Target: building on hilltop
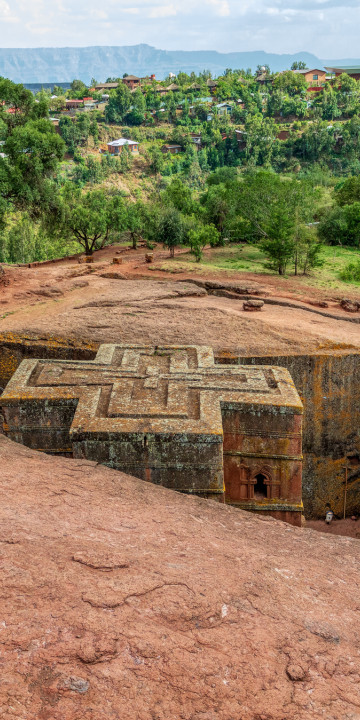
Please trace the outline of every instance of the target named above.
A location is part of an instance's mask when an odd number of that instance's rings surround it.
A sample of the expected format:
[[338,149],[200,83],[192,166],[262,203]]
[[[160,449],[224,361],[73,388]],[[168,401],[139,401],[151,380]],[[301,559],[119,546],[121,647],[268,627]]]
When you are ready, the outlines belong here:
[[162,96],[167,94],[168,92],[168,88],[164,86],[158,85],[155,88],[155,92],[160,94]]
[[344,66],[326,67],[325,69],[329,74],[333,76],[338,77],[342,74],[347,74],[354,79],[358,81],[360,80],[360,65],[354,65],[352,66]]
[[113,90],[117,88],[119,84],[119,82],[110,82],[106,83],[107,82],[100,84],[96,85],[94,89],[99,92]]
[[128,75],[122,78],[122,82],[131,90],[138,89],[141,85],[141,80],[139,77],[132,75]]
[[121,139],[114,140],[107,143],[107,150],[110,154],[117,155],[121,153],[124,146],[127,146],[130,152],[136,154],[139,150],[139,143],[125,138],[119,138]]
[[84,102],[83,99],[66,99],[65,106],[68,110],[79,108],[84,106]]
[[305,78],[306,82],[310,84],[314,87],[316,86],[318,87],[325,84],[326,80],[326,76],[327,74],[325,70],[315,69],[301,69],[303,70],[298,70],[292,71],[296,74],[301,74]]
[[201,132],[190,132],[191,142],[195,144],[196,147],[199,151],[202,147],[202,137]]
[[175,144],[164,144],[161,148],[161,152],[165,154],[165,153],[176,154],[183,152],[183,149],[181,145]]
[[217,82],[211,79],[206,80],[206,84],[211,94],[211,95],[215,94],[217,86]]
[[233,106],[229,103],[227,102],[223,102],[215,105],[217,115],[222,117],[223,116],[231,115],[233,110]]
[[269,76],[268,72],[264,69],[264,71],[260,72],[258,72],[255,78],[255,81],[259,83],[261,85],[265,85],[265,84],[269,78]]

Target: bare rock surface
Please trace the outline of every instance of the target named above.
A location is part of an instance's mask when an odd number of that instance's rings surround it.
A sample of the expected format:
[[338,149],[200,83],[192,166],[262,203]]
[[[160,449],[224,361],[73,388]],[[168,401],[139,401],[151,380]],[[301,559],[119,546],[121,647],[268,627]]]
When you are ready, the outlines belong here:
[[[219,348],[230,347],[245,355],[267,354],[272,355],[296,352],[360,346],[360,333],[357,325],[340,319],[336,320],[307,312],[300,307],[283,307],[266,303],[266,312],[248,314],[243,312],[239,296],[233,298],[208,295],[205,288],[185,280],[181,282],[155,279],[135,279],[129,274],[127,280],[105,278],[93,270],[95,266],[83,266],[62,264],[6,270],[12,281],[0,292],[0,303],[6,306],[0,321],[2,332],[29,333],[38,336],[54,335],[63,338],[99,342],[124,342],[158,344],[204,344]],[[50,289],[53,278],[53,288],[61,290],[52,296],[38,295],[37,290]],[[352,316],[342,310],[347,319]],[[228,291],[213,291],[223,294]]]
[[243,302],[243,310],[245,311],[252,312],[256,312],[261,311],[264,305],[264,302],[260,300],[247,300]]
[[125,280],[127,279],[125,275],[124,274],[117,271],[109,271],[100,274],[100,277],[112,279]]
[[[298,278],[280,278],[275,276],[222,270],[197,273],[195,264],[190,277],[175,259],[170,272],[163,272],[146,263],[143,249],[135,250],[121,246],[109,247],[95,253],[93,265],[80,264],[77,257],[20,267],[4,266],[6,283],[0,283],[1,331],[20,334],[51,335],[63,338],[99,342],[125,342],[159,344],[206,344],[218,349],[231,348],[243,355],[270,355],[351,349],[360,347],[359,312],[353,314],[339,306],[339,295],[333,291],[316,289],[305,284]],[[265,299],[266,312],[244,313],[240,300]],[[349,301],[357,307],[360,302],[358,289],[349,290]],[[169,257],[159,246],[154,253],[154,259],[162,262]],[[120,272],[113,263],[114,255],[120,253],[122,261]],[[187,256],[187,250],[175,251],[179,258]],[[173,270],[178,270],[175,280]]]
[[2,566],[0,716],[6,720],[325,720],[360,720],[359,541],[294,528],[272,519],[263,519],[228,507],[168,491],[86,461],[49,457],[15,444],[1,436],[0,441],[1,483],[1,521],[0,542]]
[[207,280],[192,279],[189,281],[205,288],[210,291],[225,290],[236,295],[259,295],[266,296],[269,294],[268,290],[257,283],[247,284],[230,282],[225,280],[221,281]]
[[359,311],[360,309],[360,302],[346,298],[342,298],[340,302],[340,307],[347,312],[355,313]]

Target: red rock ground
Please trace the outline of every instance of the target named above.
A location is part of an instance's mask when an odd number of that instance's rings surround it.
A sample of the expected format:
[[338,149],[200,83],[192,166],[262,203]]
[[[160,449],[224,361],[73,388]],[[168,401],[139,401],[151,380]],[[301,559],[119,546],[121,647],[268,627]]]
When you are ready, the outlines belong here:
[[341,535],[350,537],[360,539],[360,521],[358,517],[355,521],[350,518],[348,517],[344,519],[334,519],[329,525],[323,520],[308,520],[306,523],[306,527],[321,532],[334,535]]
[[[79,265],[76,259],[31,268],[5,267],[8,285],[0,285],[0,331],[52,334],[101,342],[152,342],[209,344],[216,348],[231,348],[247,355],[339,349],[360,347],[360,326],[348,319],[360,319],[360,311],[353,316],[341,309],[335,293],[304,286],[301,295],[294,279],[279,278],[267,275],[261,276],[248,273],[210,273],[207,279],[236,282],[253,287],[261,285],[273,301],[290,301],[295,307],[266,304],[261,312],[248,314],[242,310],[242,301],[232,298],[209,296],[199,288],[188,282],[185,273],[173,274],[150,270],[145,261],[145,249],[123,253],[123,248],[110,247],[96,254],[94,266]],[[309,304],[325,298],[330,306],[324,311]],[[124,260],[122,266],[112,265],[112,258],[121,252]],[[167,252],[155,251],[155,262],[169,256]],[[336,319],[322,316],[321,311],[335,315]],[[107,274],[116,272],[121,277],[111,278]],[[359,291],[352,294],[360,299]]]
[[231,508],[159,488],[89,462],[47,456],[15,444],[0,435],[1,501],[0,543],[2,568],[0,635],[1,639],[0,716],[7,720],[360,720],[360,665],[359,576],[360,542],[291,527],[278,521],[258,517]]

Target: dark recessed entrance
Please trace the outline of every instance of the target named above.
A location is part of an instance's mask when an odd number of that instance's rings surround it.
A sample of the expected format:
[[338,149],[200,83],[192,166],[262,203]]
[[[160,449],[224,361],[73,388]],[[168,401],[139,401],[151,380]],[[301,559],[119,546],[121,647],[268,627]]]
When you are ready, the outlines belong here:
[[255,476],[256,483],[254,489],[254,498],[260,500],[267,498],[268,493],[267,492],[267,480],[266,476],[261,473],[260,473]]

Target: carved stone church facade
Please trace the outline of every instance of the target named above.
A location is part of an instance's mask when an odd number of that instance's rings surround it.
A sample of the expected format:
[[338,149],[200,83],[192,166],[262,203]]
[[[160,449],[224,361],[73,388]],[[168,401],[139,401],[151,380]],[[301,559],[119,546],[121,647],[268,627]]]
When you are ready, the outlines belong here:
[[198,346],[101,345],[94,361],[23,360],[6,387],[1,399],[5,420],[5,431],[10,438],[37,450],[93,460],[147,481],[180,491],[224,501],[244,509],[267,514],[299,526],[302,514],[301,483],[302,457],[302,404],[288,371],[284,368],[265,366],[232,366],[216,365],[211,347]]

